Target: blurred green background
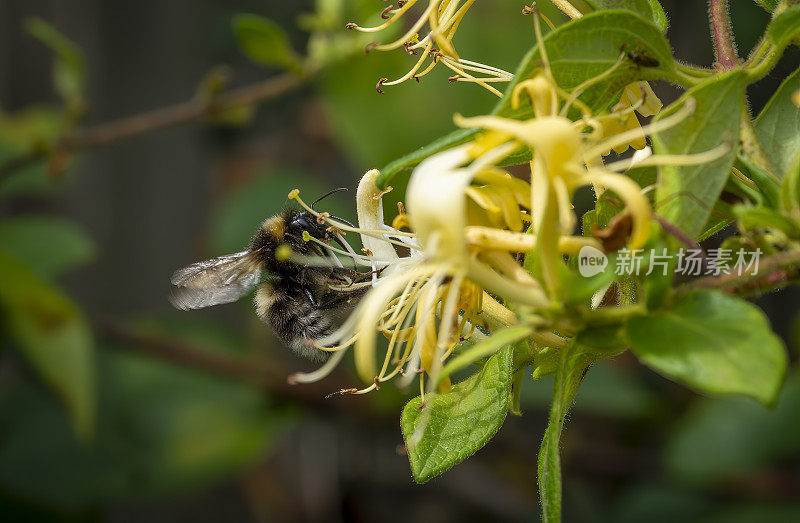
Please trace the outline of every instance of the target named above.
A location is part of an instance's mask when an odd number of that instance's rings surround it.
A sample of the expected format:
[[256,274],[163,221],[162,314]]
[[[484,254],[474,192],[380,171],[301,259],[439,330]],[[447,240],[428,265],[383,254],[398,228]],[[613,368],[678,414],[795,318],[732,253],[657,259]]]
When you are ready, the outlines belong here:
[[[376,94],[377,79],[402,75],[413,62],[405,53],[352,53],[295,90],[258,106],[247,125],[222,126],[199,122],[149,133],[73,155],[66,171],[55,179],[41,161],[0,178],[0,519],[56,521],[537,521],[536,454],[546,421],[552,380],[525,383],[522,418],[510,416],[499,434],[474,457],[424,486],[414,485],[403,450],[398,418],[403,404],[415,393],[387,386],[367,396],[325,398],[326,394],[357,382],[348,363],[320,384],[288,386],[285,376],[314,366],[291,355],[253,315],[250,301],[189,313],[172,310],[166,299],[171,272],[193,261],[243,249],[260,221],[286,205],[286,192],[298,186],[309,199],[338,186],[354,187],[361,174],[452,130],[452,113],[477,114],[491,108],[496,99],[475,85],[447,83],[445,70]],[[563,445],[566,521],[800,521],[800,375],[792,372],[775,411],[746,400],[703,398],[648,371],[627,354],[592,368],[567,425]],[[237,12],[267,16],[284,27],[295,50],[305,51],[308,37],[297,21],[334,1],[177,0],[128,2],[100,0],[3,0],[0,4],[0,163],[65,126],[52,79],[52,52],[23,29],[31,15],[47,20],[86,53],[86,126],[188,100],[209,70],[227,63],[233,86],[247,85],[279,72],[250,62],[239,50],[230,22]],[[461,55],[510,70],[534,41],[530,19],[520,15],[521,1],[477,2],[455,38]],[[705,66],[713,63],[704,1],[663,1],[670,19],[669,36],[677,57]],[[796,361],[800,292],[790,289],[758,298]],[[733,0],[733,22],[742,56],[754,45],[769,16],[749,0]],[[752,111],[757,112],[783,77],[800,63],[795,47],[768,78],[750,89]],[[353,0],[327,20],[338,35],[345,21],[373,19],[385,5],[378,0]],[[345,218],[354,215],[353,192],[330,198],[330,209]],[[655,86],[667,103],[677,95],[672,86]],[[538,5],[555,19],[559,16],[543,1]]]

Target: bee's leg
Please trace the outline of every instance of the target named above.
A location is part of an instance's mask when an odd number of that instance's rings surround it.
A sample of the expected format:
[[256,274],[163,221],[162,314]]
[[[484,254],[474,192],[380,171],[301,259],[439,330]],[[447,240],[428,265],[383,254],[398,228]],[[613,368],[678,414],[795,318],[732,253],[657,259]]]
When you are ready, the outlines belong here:
[[310,304],[314,307],[318,307],[318,303],[310,289],[306,286],[301,286],[302,291],[304,295],[308,300]]

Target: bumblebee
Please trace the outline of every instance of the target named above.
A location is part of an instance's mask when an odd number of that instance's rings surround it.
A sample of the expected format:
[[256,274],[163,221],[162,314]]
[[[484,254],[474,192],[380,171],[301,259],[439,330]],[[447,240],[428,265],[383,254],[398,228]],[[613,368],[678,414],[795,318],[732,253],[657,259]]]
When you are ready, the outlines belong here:
[[[258,286],[255,296],[255,307],[258,316],[272,327],[273,332],[298,355],[316,361],[326,361],[329,353],[318,348],[319,340],[332,333],[349,315],[370,286],[371,273],[363,273],[337,265],[334,261],[335,254],[318,243],[304,240],[304,233],[327,244],[331,242],[342,243],[330,226],[320,221],[312,212],[286,208],[282,213],[262,221],[247,250],[195,263],[176,271],[171,278],[172,287],[168,299],[176,308],[184,310],[201,308],[236,301]],[[329,195],[343,189],[337,189],[317,199],[314,204]]]

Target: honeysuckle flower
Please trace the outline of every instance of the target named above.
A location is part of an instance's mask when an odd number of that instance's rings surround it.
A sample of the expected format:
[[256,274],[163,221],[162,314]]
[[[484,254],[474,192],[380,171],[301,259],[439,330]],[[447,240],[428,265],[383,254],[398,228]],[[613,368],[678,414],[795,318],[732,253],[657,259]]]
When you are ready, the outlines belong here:
[[[406,196],[407,213],[400,216],[413,232],[403,232],[385,224],[381,200],[382,192],[374,185],[379,171],[368,171],[362,179],[357,193],[358,227],[351,227],[321,213],[315,213],[341,231],[360,233],[364,255],[358,254],[341,235],[345,250],[327,246],[330,250],[371,268],[373,276],[372,286],[353,314],[336,333],[321,341],[321,349],[335,352],[333,357],[314,373],[292,376],[296,383],[322,378],[339,362],[346,349],[352,345],[358,374],[371,385],[363,389],[346,390],[352,394],[367,392],[398,375],[402,384],[410,383],[422,371],[431,377],[430,386],[438,382],[440,390],[448,390],[449,379],[435,379],[444,361],[457,345],[469,338],[480,338],[493,326],[511,325],[517,322],[515,314],[491,296],[497,295],[508,301],[536,310],[547,309],[549,302],[539,283],[515,261],[511,253],[533,248],[534,235],[521,233],[523,221],[529,221],[530,185],[491,165],[510,152],[513,145],[505,144],[474,162],[469,152],[471,143],[431,156],[413,171]],[[576,252],[583,245],[597,243],[592,239],[565,237],[561,246],[565,252]],[[534,338],[553,346],[564,341],[549,332],[536,332]],[[389,340],[380,368],[377,357],[379,332]],[[395,246],[407,247],[410,253],[401,257]],[[499,226],[486,225],[494,220],[502,217]],[[309,210],[295,192],[293,197]]]
[[[402,47],[410,54],[419,56],[416,62],[406,74],[394,80],[382,78],[376,86],[378,92],[383,92],[381,87],[399,84],[413,78],[418,81],[432,70],[437,63],[442,63],[456,74],[450,77],[450,81],[474,82],[500,97],[503,94],[489,83],[510,81],[513,77],[511,73],[495,67],[460,58],[453,44],[453,38],[463,18],[475,0],[429,0],[425,9],[400,38],[385,44],[374,43],[367,46],[367,51],[376,50],[381,51],[398,49]],[[347,28],[370,33],[383,31],[407,16],[409,12],[418,0],[398,0],[396,9],[392,3],[382,11],[381,15],[386,21],[378,26],[370,27],[362,27],[354,23],[347,24]],[[420,39],[419,32],[427,24],[430,31]]]
[[[629,245],[630,250],[641,248],[649,237],[651,212],[649,204],[636,182],[620,173],[631,166],[633,160],[626,160],[603,166],[601,158],[611,150],[623,151],[630,145],[642,150],[646,145],[646,135],[672,127],[694,112],[694,101],[690,99],[674,114],[641,128],[633,111],[649,116],[660,110],[661,104],[645,82],[631,84],[624,90],[620,104],[609,115],[595,116],[577,100],[580,93],[599,79],[608,75],[609,71],[583,83],[571,93],[564,92],[554,81],[537,17],[535,21],[536,36],[541,50],[543,69],[531,78],[520,82],[512,92],[512,107],[519,107],[523,96],[529,96],[534,115],[529,120],[517,120],[499,116],[455,117],[456,124],[462,127],[481,127],[487,132],[481,142],[491,144],[495,151],[507,146],[511,151],[523,145],[531,150],[531,186],[532,224],[540,254],[542,277],[550,297],[557,298],[561,291],[559,237],[574,230],[576,219],[572,211],[571,197],[579,186],[592,185],[598,194],[606,188],[614,190],[624,202],[633,222]],[[726,153],[730,146],[725,145],[700,155],[636,157],[638,166],[708,162]],[[569,107],[574,104],[581,109],[583,117],[575,122],[567,118]],[[476,162],[485,155],[485,148],[473,147],[470,151]]]
[[[358,375],[370,385],[362,389],[349,389],[342,392],[365,393],[398,376],[405,386],[419,376],[421,392],[425,393],[424,376],[429,376],[427,390],[449,390],[450,380],[438,377],[446,359],[464,339],[485,337],[495,328],[522,323],[531,327],[529,339],[544,346],[561,347],[565,341],[553,331],[552,318],[559,314],[563,254],[576,254],[583,245],[601,246],[596,239],[570,236],[576,221],[570,200],[578,187],[586,185],[611,189],[623,200],[632,219],[629,249],[642,248],[649,234],[651,209],[639,186],[622,173],[632,165],[682,165],[712,161],[728,151],[728,145],[696,155],[652,155],[644,142],[634,158],[603,165],[602,154],[677,124],[695,110],[691,98],[675,113],[642,127],[638,125],[609,126],[606,121],[659,111],[660,103],[646,84],[631,84],[610,115],[594,115],[579,99],[580,94],[619,66],[625,55],[609,70],[566,93],[557,85],[551,72],[537,16],[535,26],[544,68],[532,77],[520,82],[511,94],[512,107],[518,108],[524,95],[530,99],[534,115],[526,121],[495,116],[455,117],[456,125],[481,128],[485,131],[468,143],[431,155],[413,170],[403,206],[391,226],[385,223],[381,198],[384,193],[377,186],[378,170],[366,172],[357,192],[357,228],[308,207],[295,191],[289,195],[337,231],[341,249],[308,236],[305,241],[319,241],[324,248],[370,269],[371,281],[357,284],[370,287],[349,319],[335,332],[319,342],[319,348],[335,353],[316,373],[294,375],[294,381],[313,381],[327,374],[352,346]],[[532,152],[530,182],[512,176],[500,167],[501,161],[524,146]],[[454,12],[457,3],[431,1],[424,17],[436,12],[439,21],[463,15],[471,2],[466,2]],[[532,255],[540,262],[532,275],[515,258],[520,253]],[[358,234],[363,246],[360,254],[349,244],[346,233]],[[382,360],[378,358],[378,333],[389,339]],[[578,107],[583,116],[575,122],[567,117],[570,107]],[[428,35],[428,44],[437,41],[436,35]]]

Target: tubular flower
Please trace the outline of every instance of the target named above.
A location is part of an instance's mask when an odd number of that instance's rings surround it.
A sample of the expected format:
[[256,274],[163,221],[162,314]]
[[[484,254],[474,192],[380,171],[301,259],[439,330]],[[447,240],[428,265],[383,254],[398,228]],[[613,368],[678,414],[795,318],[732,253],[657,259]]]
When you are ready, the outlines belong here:
[[[360,182],[357,198],[359,227],[351,227],[317,212],[319,217],[342,231],[359,233],[366,254],[360,256],[341,235],[345,249],[327,248],[371,268],[373,275],[372,289],[366,294],[353,314],[337,331],[322,342],[321,349],[334,352],[333,357],[317,372],[292,376],[294,382],[306,382],[322,378],[338,363],[347,348],[353,347],[357,372],[370,385],[363,389],[349,389],[343,392],[362,393],[377,389],[381,383],[401,375],[401,384],[408,384],[419,375],[422,392],[424,374],[431,377],[429,388],[438,383],[440,391],[449,389],[449,380],[437,378],[445,360],[464,341],[471,338],[481,339],[490,329],[516,323],[516,315],[493,298],[492,294],[534,310],[546,309],[550,303],[541,287],[515,260],[511,253],[532,250],[535,237],[521,232],[523,223],[529,220],[529,184],[490,164],[510,152],[511,146],[505,145],[484,155],[479,161],[473,161],[468,151],[472,145],[467,144],[430,157],[417,167],[411,177],[406,198],[408,211],[395,220],[408,224],[414,233],[401,231],[384,223],[380,190],[374,185],[379,171],[368,171]],[[596,239],[564,238],[563,250],[575,251],[585,244],[596,245]],[[534,338],[550,345],[558,345],[563,341],[551,332],[536,332]],[[379,333],[389,340],[381,362],[377,359]],[[395,247],[403,247],[410,253],[401,256]],[[307,208],[297,193],[293,197]]]
[[[499,68],[460,58],[453,44],[453,38],[463,18],[475,0],[429,0],[426,7],[418,18],[412,22],[410,27],[400,38],[385,44],[374,43],[367,46],[367,51],[374,50],[382,51],[403,48],[410,54],[418,57],[417,61],[406,74],[394,80],[382,78],[376,86],[378,92],[383,92],[382,87],[399,84],[412,78],[418,81],[432,70],[438,62],[455,72],[449,81],[474,82],[500,97],[502,93],[490,84],[494,82],[506,82],[513,78],[512,74]],[[362,27],[354,23],[347,24],[347,28],[370,33],[383,31],[405,17],[411,16],[409,13],[418,0],[398,0],[396,9],[393,4],[382,10],[381,17],[387,21],[377,26],[371,27]],[[429,32],[420,39],[419,31],[427,24]]]
[[[520,82],[512,92],[512,107],[519,107],[524,95],[530,99],[534,115],[529,120],[517,120],[499,116],[455,117],[456,124],[462,127],[479,127],[487,131],[481,142],[492,144],[495,151],[506,147],[513,150],[525,145],[531,152],[531,183],[532,229],[537,238],[537,248],[541,261],[541,277],[551,298],[557,298],[561,292],[560,273],[560,237],[574,229],[576,219],[572,211],[571,198],[577,187],[592,184],[598,193],[605,188],[613,189],[626,205],[633,222],[629,249],[640,249],[648,239],[651,211],[648,201],[637,184],[621,172],[629,168],[633,160],[620,161],[604,166],[601,158],[612,150],[625,150],[631,144],[639,150],[646,146],[646,135],[666,129],[680,122],[694,111],[694,102],[690,99],[678,112],[641,128],[632,111],[637,110],[649,115],[660,109],[660,103],[645,82],[632,84],[623,92],[622,101],[611,114],[595,117],[577,98],[582,92],[615,69],[620,61],[604,73],[583,83],[570,94],[559,88],[552,75],[537,17],[535,23],[544,69],[530,79]],[[730,146],[722,145],[718,149],[696,155],[637,157],[637,165],[683,164],[708,162],[726,153]],[[468,151],[477,163],[487,154],[484,147],[476,146]],[[584,116],[576,121],[568,120],[567,115],[572,104],[580,109]],[[628,122],[633,117],[633,122],[613,126],[613,122]]]
[[[619,103],[615,107],[611,114],[596,117],[602,128],[602,136],[608,137],[620,134],[626,131],[634,131],[635,136],[628,142],[613,147],[614,152],[621,154],[631,147],[636,150],[643,150],[647,145],[645,134],[641,129],[639,121],[635,114],[636,111],[643,116],[654,116],[660,111],[662,104],[647,82],[642,81],[629,84],[624,90]],[[609,149],[600,154],[604,157],[611,153]]]
[[[632,166],[704,163],[718,158],[728,150],[728,145],[695,155],[660,155],[634,154],[634,158],[603,165],[603,153],[677,124],[695,110],[691,99],[671,115],[644,126],[610,131],[579,99],[579,94],[618,67],[625,54],[611,69],[566,93],[553,80],[537,17],[535,26],[544,68],[532,78],[520,82],[512,92],[512,107],[518,109],[525,95],[530,99],[534,117],[524,121],[496,116],[454,117],[457,125],[485,130],[471,141],[429,156],[413,170],[406,194],[406,208],[401,205],[392,226],[385,224],[377,169],[365,173],[357,192],[357,228],[310,208],[295,191],[289,195],[337,232],[341,249],[311,237],[329,251],[368,268],[372,280],[356,284],[370,287],[351,316],[332,334],[320,341],[319,348],[334,354],[317,372],[292,376],[295,382],[314,381],[328,374],[352,346],[358,375],[370,385],[362,389],[348,389],[340,392],[364,393],[399,375],[401,383],[408,386],[419,375],[421,391],[436,389],[449,390],[448,372],[441,372],[445,361],[465,339],[481,340],[493,329],[518,323],[529,328],[529,340],[547,347],[563,347],[565,340],[552,331],[559,311],[563,254],[577,254],[583,245],[602,247],[597,239],[570,236],[576,221],[570,202],[576,188],[586,185],[612,189],[624,201],[633,221],[629,249],[640,249],[648,238],[651,210],[637,183],[620,173]],[[623,94],[623,103],[609,116],[620,119],[637,111],[655,112],[661,103],[649,96],[649,87],[637,83]],[[531,150],[530,181],[512,177],[499,164],[522,147]],[[529,253],[537,262],[533,274],[521,266],[516,255]],[[444,19],[453,4],[432,1],[429,7]],[[359,235],[363,248],[360,254],[347,242],[346,233]],[[583,115],[575,122],[566,117],[574,105]],[[379,332],[389,341],[379,359]]]

